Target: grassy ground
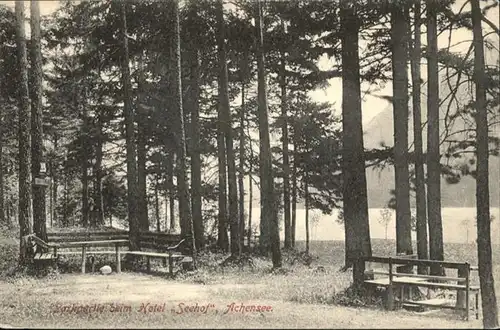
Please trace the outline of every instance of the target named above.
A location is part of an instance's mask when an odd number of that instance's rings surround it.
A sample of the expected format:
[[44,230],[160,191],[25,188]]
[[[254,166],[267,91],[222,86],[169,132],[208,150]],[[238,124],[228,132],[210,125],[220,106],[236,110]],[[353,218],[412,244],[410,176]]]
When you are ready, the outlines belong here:
[[[343,242],[311,242],[311,252],[316,258],[306,267],[296,255],[284,254],[285,271],[277,273],[270,272],[270,261],[259,258],[253,259],[255,265],[253,269],[221,268],[215,265],[225,257],[220,255],[203,255],[200,270],[190,275],[179,275],[173,280],[162,274],[154,276],[133,272],[104,276],[91,274],[63,274],[53,273],[43,278],[20,276],[3,276],[0,280],[0,326],[11,325],[21,327],[93,328],[112,327],[135,328],[213,328],[422,328],[476,328],[481,326],[480,320],[463,321],[452,311],[439,311],[423,314],[401,310],[388,312],[376,306],[359,307],[364,303],[340,294],[349,285],[352,275],[349,271],[344,273],[338,271],[343,264]],[[0,252],[3,270],[14,262],[17,251],[17,241],[0,236]],[[467,260],[475,265],[475,250],[470,247],[446,245],[448,259]],[[390,254],[394,243],[374,240],[373,245],[374,254]],[[241,304],[245,306],[264,306],[264,311],[239,312]],[[189,306],[208,306],[207,312],[193,310],[189,311]],[[499,266],[499,254],[495,250],[494,263]],[[500,268],[495,266],[495,275],[500,274]],[[150,306],[158,305],[155,311],[149,311]],[[96,306],[96,310],[87,310],[91,306]],[[112,265],[111,260],[101,260]],[[346,307],[347,302],[356,307]],[[140,307],[145,306],[146,313]]]

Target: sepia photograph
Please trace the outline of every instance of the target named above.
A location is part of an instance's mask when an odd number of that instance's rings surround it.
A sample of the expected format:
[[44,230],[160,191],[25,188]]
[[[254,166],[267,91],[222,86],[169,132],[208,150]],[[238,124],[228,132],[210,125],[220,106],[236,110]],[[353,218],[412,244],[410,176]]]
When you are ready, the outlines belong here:
[[416,329],[500,329],[500,1],[489,0],[0,0],[0,329],[180,329],[203,328]]

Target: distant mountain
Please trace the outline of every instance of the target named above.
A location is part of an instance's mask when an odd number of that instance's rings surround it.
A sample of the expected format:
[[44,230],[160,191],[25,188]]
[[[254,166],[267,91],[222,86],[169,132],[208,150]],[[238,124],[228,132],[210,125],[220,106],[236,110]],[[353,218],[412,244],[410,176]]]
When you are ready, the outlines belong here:
[[[382,170],[378,170],[370,168],[367,169],[367,179],[369,206],[371,208],[382,208],[386,206],[390,198],[390,190],[395,188],[394,177],[394,170],[393,166],[389,166]],[[367,124],[364,128],[364,140],[365,148],[369,149],[374,148],[380,148],[381,144],[389,146],[393,146],[393,123],[392,106],[388,106],[385,110],[380,113]],[[471,177],[467,176],[461,178],[460,182],[453,184],[448,184],[443,178],[441,182],[442,207],[475,207],[475,201],[476,185],[475,180]],[[490,201],[491,207],[500,207],[500,157],[490,156]],[[410,114],[409,133],[409,144],[413,144],[413,125]],[[463,128],[464,123],[457,122],[452,126],[451,131]],[[425,102],[422,102],[423,122],[426,120],[425,115],[426,111]],[[424,149],[426,144],[426,130],[424,127]],[[411,200],[412,208],[415,204],[414,195]],[[441,123],[441,130],[445,124]]]

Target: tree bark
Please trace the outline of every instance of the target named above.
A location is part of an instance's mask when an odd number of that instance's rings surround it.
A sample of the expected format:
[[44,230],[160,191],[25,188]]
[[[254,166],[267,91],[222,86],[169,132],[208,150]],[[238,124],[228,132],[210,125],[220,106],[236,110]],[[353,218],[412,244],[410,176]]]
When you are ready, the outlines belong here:
[[[239,165],[238,176],[239,198],[239,236],[238,234],[239,250],[243,251],[244,242],[245,220],[244,200],[245,196],[244,178],[245,174],[244,168],[245,156],[245,123],[246,101],[246,84],[248,61],[248,54],[245,52],[243,56],[240,69],[241,75],[241,107],[239,115],[240,119],[239,136]],[[250,246],[250,236],[248,236],[248,246]]]
[[[247,232],[248,239],[248,243],[247,243],[250,248],[251,244],[251,241],[253,228],[252,227],[253,205],[253,173],[252,175],[253,168],[252,161],[250,161],[249,164],[249,182],[248,187],[249,185],[249,189],[248,220],[248,234]],[[250,140],[250,157],[253,161],[253,151],[251,143],[251,138]]]
[[200,65],[199,34],[198,27],[199,25],[198,4],[195,0],[190,3],[190,14],[192,17],[192,24],[189,25],[189,52],[190,74],[190,94],[188,107],[191,112],[191,180],[192,202],[192,210],[195,240],[197,249],[201,249],[205,245],[203,216],[202,211],[202,190],[200,136],[200,130],[199,115],[200,109],[199,105],[200,93]]
[[[5,201],[4,177],[3,164],[3,111],[0,111],[0,224],[5,225],[3,224],[8,225],[6,224],[10,223],[10,219],[6,218]],[[2,103],[2,99],[0,95],[0,104]]]
[[[59,226],[60,224],[58,220],[59,215],[57,211],[57,206],[59,198],[58,197],[58,191],[59,173],[58,168],[59,168],[58,164],[54,161],[52,169],[52,173],[51,173],[53,181],[52,182],[52,188],[51,186],[53,197],[53,206],[52,215],[55,221],[54,222],[55,226]],[[56,132],[55,132],[54,137],[54,150],[58,151],[59,145],[59,139]]]
[[[69,175],[67,167],[65,168],[64,169],[64,178],[63,176],[64,183],[63,204],[62,212],[63,210],[62,219],[62,223],[64,227],[68,227],[69,225],[68,212],[67,212],[69,200]],[[68,151],[66,148],[65,162],[67,162]]]
[[165,219],[164,217],[165,225],[165,231],[167,231],[167,227],[169,216],[168,217],[169,207],[169,196],[168,189],[165,188],[164,191],[164,195],[165,209],[164,207],[165,215]]
[[[421,35],[421,4],[419,0],[414,3],[414,24],[415,28],[414,35],[414,39],[411,51],[412,98],[413,110],[413,126],[415,161],[416,193],[416,225],[417,249],[418,259],[428,259],[427,215],[426,193],[425,182],[422,129],[421,116]],[[427,274],[427,267],[418,266],[418,274]],[[411,31],[410,26],[407,30]]]
[[291,247],[293,248],[295,247],[296,227],[296,221],[297,199],[297,162],[296,158],[297,146],[295,134],[294,134],[292,139],[293,147],[293,164],[291,170],[292,174],[291,197]]
[[97,135],[96,137],[97,141],[96,149],[95,178],[95,185],[94,194],[96,203],[96,221],[98,226],[103,226],[105,222],[104,217],[104,209],[103,186],[103,169],[102,165],[103,157],[103,131],[102,114],[99,113],[97,116]]
[[32,232],[31,221],[32,216],[30,203],[32,195],[31,178],[31,154],[30,156],[31,144],[30,134],[31,128],[31,110],[28,86],[28,69],[26,45],[25,34],[25,24],[24,1],[15,1],[17,58],[18,60],[20,79],[19,96],[19,117],[18,137],[19,159],[19,175],[18,180],[19,194],[18,213],[20,233],[20,244],[19,265],[23,266],[27,264],[28,260],[26,240],[22,238]]
[[[343,145],[342,151],[343,159],[342,163],[343,179],[343,206],[345,229],[345,252],[346,266],[356,265],[355,261],[358,257],[371,255],[371,249],[368,208],[362,122],[359,55],[358,47],[359,19],[357,15],[355,6],[350,6],[350,1],[344,0],[341,3],[342,57],[342,101]],[[354,267],[353,271],[354,287],[362,286],[364,270]]]
[[[284,50],[281,50],[280,77],[279,76],[281,92],[281,109],[282,131],[282,151],[283,161],[282,165],[283,169],[283,192],[284,214],[284,247],[288,249],[291,247],[291,226],[290,179],[289,151],[288,148],[289,143],[288,134],[288,106],[287,101],[286,78],[286,54]],[[284,26],[283,21],[281,26]]]
[[139,226],[141,231],[149,231],[148,207],[147,190],[147,172],[146,168],[147,154],[147,115],[146,110],[144,107],[145,83],[144,68],[142,56],[140,57],[139,64],[138,85],[139,93],[137,109],[137,121],[138,125],[137,144],[137,174],[139,198],[138,199],[138,216]]
[[174,49],[172,61],[175,62],[173,66],[175,77],[175,85],[173,89],[173,96],[175,113],[174,118],[175,129],[174,134],[174,142],[176,147],[177,161],[176,173],[179,196],[179,208],[180,218],[181,236],[190,240],[189,247],[192,249],[193,265],[196,269],[196,248],[192,218],[191,207],[191,198],[186,175],[187,167],[186,142],[184,120],[184,113],[182,101],[181,55],[180,44],[179,9],[179,0],[173,0],[173,21],[172,19],[174,34],[173,43]]
[[408,6],[407,2],[396,2],[392,5],[391,12],[392,65],[393,79],[393,103],[394,147],[395,186],[396,208],[396,239],[397,253],[403,253],[410,256],[413,253],[411,235],[411,219],[409,173],[408,150],[408,74],[407,70],[408,54]]
[[476,186],[477,232],[477,243],[479,275],[483,318],[483,327],[486,329],[494,329],[499,327],[497,304],[492,266],[491,229],[490,213],[489,176],[489,160],[488,111],[486,103],[486,81],[484,51],[484,43],[481,24],[482,16],[479,0],[471,0],[473,31],[474,57],[474,80],[475,84],[476,132],[477,171]]
[[159,185],[158,174],[155,174],[155,187],[154,185],[155,207],[156,227],[157,232],[161,232],[160,210],[159,193]]
[[124,106],[124,113],[126,136],[126,153],[127,175],[127,196],[129,229],[130,247],[131,250],[139,250],[139,234],[138,207],[137,203],[139,195],[137,184],[137,169],[134,126],[134,114],[132,108],[131,90],[132,90],[131,84],[129,62],[129,55],[127,29],[126,10],[127,2],[120,2],[121,12],[121,39],[122,45],[121,68],[121,75],[123,88]]
[[[44,178],[45,174],[40,173],[41,164],[44,160],[43,155],[43,134],[42,119],[43,103],[42,99],[43,93],[43,80],[40,23],[40,13],[39,2],[31,0],[31,7],[30,23],[31,29],[31,59],[32,69],[31,114],[31,136],[32,142],[31,147],[32,159],[31,168],[33,184],[36,178]],[[40,185],[33,185],[33,209],[34,233],[40,238],[47,241],[46,224],[46,210],[45,187]]]
[[228,90],[228,78],[226,52],[225,37],[225,25],[223,11],[223,0],[217,0],[217,9],[218,31],[217,35],[218,51],[218,63],[219,75],[218,79],[219,95],[219,111],[221,114],[224,136],[226,152],[228,188],[230,237],[230,249],[232,255],[240,255],[238,240],[239,233],[238,202],[238,198],[235,157],[233,143],[233,134],[232,121],[231,117]]
[[218,114],[217,133],[218,166],[218,216],[218,237],[217,246],[223,251],[229,251],[229,245],[227,229],[227,181],[225,139],[222,121],[224,120],[222,114],[219,110]]
[[305,210],[305,222],[306,242],[306,254],[309,254],[310,237],[309,226],[309,186],[308,179],[309,181],[308,172],[306,168],[304,175],[304,190]]
[[[81,156],[80,163],[81,161],[82,201],[82,227],[89,227],[89,180],[88,176],[89,148],[88,107],[85,103],[87,99],[86,86],[83,86],[83,98],[79,93],[77,103],[82,115],[81,140],[80,138],[81,146]],[[95,223],[91,223],[92,227],[94,227]]]
[[167,160],[167,175],[168,197],[169,201],[170,221],[170,230],[174,231],[175,229],[175,199],[176,193],[173,178],[174,178],[175,166],[175,157],[169,157],[171,158]]
[[[427,109],[428,113],[427,120],[428,124],[427,137],[427,169],[428,173],[427,188],[427,198],[429,234],[429,258],[435,260],[444,260],[443,241],[443,235],[441,211],[441,190],[440,177],[441,173],[440,156],[439,123],[439,85],[437,35],[437,10],[438,2],[435,0],[427,0],[427,31],[428,53],[427,65],[428,87]],[[437,275],[442,274],[443,270],[435,267],[431,267],[431,275]]]
[[[278,206],[275,199],[274,186],[274,178],[272,166],[272,155],[270,145],[269,126],[267,96],[267,88],[265,66],[265,60],[263,34],[263,21],[262,16],[261,1],[257,0],[256,8],[257,12],[256,18],[257,36],[258,44],[257,42],[256,52],[258,71],[258,109],[259,129],[260,151],[259,155],[261,192],[261,228],[264,232],[261,231],[261,238],[264,234],[264,239],[262,242],[265,249],[270,244],[272,255],[273,268],[281,268],[282,262],[280,244],[278,216],[277,212]],[[269,242],[265,239],[268,234]]]

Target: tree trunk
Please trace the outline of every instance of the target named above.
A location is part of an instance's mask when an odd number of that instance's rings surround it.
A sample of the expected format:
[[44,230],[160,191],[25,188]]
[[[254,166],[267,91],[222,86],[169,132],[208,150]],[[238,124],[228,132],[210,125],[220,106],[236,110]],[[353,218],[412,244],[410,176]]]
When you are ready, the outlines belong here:
[[137,203],[139,195],[137,184],[137,168],[134,132],[134,114],[132,110],[131,86],[127,29],[126,10],[127,2],[120,2],[121,12],[121,37],[122,45],[121,68],[121,75],[123,88],[124,106],[124,113],[126,136],[126,153],[127,175],[127,195],[129,230],[130,246],[130,250],[139,250],[139,234],[138,207]]
[[273,268],[281,268],[282,262],[280,244],[278,216],[277,212],[278,206],[275,199],[274,186],[274,178],[272,166],[272,155],[270,145],[269,127],[267,97],[267,88],[265,66],[265,60],[263,36],[263,21],[262,16],[261,1],[258,0],[256,5],[257,13],[256,17],[257,37],[257,42],[256,52],[258,71],[258,108],[259,130],[260,148],[259,159],[260,167],[261,199],[261,227],[265,230],[261,232],[261,236],[268,236],[269,240],[268,242],[265,237],[262,242],[265,249],[270,244],[272,255]]
[[96,159],[95,168],[95,187],[94,192],[96,208],[96,221],[98,226],[103,226],[105,222],[104,217],[104,213],[103,182],[103,169],[102,165],[103,157],[103,131],[102,114],[99,113],[97,117],[97,137],[96,135],[97,142],[95,155]]
[[17,58],[19,67],[20,78],[19,99],[19,117],[18,137],[19,159],[19,178],[18,176],[19,196],[18,213],[20,233],[20,247],[19,264],[22,266],[28,263],[26,240],[22,238],[32,232],[31,223],[31,207],[30,203],[32,195],[30,170],[31,168],[31,154],[30,156],[31,144],[30,134],[31,128],[31,111],[28,84],[28,69],[25,33],[25,24],[24,1],[15,1]]
[[[422,126],[421,119],[421,23],[421,7],[420,0],[415,2],[414,9],[414,23],[415,29],[414,36],[414,40],[411,51],[412,96],[413,106],[413,127],[414,141],[415,163],[416,189],[416,219],[417,251],[418,259],[428,259],[427,217],[427,213],[425,180],[423,150]],[[427,267],[418,266],[418,274],[427,274]]]
[[296,221],[297,199],[297,162],[296,158],[297,146],[295,134],[294,134],[292,139],[293,147],[293,163],[291,171],[292,176],[291,199],[291,245],[293,249],[295,247],[296,227]]
[[[60,224],[58,220],[59,216],[59,215],[57,211],[58,197],[58,192],[59,172],[58,170],[59,166],[58,165],[55,161],[52,168],[52,174],[53,183],[51,188],[53,192],[53,208],[52,212],[55,222],[55,226],[59,226]],[[54,150],[56,150],[57,151],[59,147],[58,142],[58,138],[57,134],[54,134]]]
[[[346,266],[356,265],[355,261],[358,257],[371,255],[371,248],[368,209],[362,122],[358,37],[360,21],[357,15],[355,6],[350,6],[350,1],[344,0],[341,5],[342,55],[342,90],[343,146],[342,151],[343,159],[342,163],[343,179],[343,206],[345,229],[345,240]],[[353,271],[354,287],[362,286],[364,270],[354,267]]]
[[[49,188],[49,206],[50,227],[53,228],[54,226],[54,221],[53,212],[54,208],[53,203],[53,193],[52,189]],[[49,159],[47,166],[48,166],[47,170],[49,171],[49,174],[53,172],[52,167],[53,169],[54,164],[52,159]]]
[[173,231],[175,230],[175,196],[176,196],[174,183],[173,178],[174,178],[175,164],[175,157],[170,157],[170,158],[167,162],[167,175],[168,197],[169,201],[170,221],[170,230]]
[[88,134],[89,136],[88,127],[88,120],[87,107],[84,103],[86,99],[85,86],[83,89],[84,97],[79,96],[78,105],[81,111],[83,119],[82,121],[81,136],[81,156],[80,163],[81,161],[82,189],[82,227],[89,227],[89,204],[88,171],[88,163],[89,159],[88,144]]
[[[281,109],[282,131],[283,174],[283,192],[284,214],[284,247],[288,249],[291,247],[291,231],[290,186],[290,173],[289,156],[288,143],[289,145],[288,136],[288,112],[286,82],[286,55],[284,50],[281,51],[280,78],[279,76],[281,91]],[[283,21],[281,26],[284,26]]]
[[[427,198],[429,233],[429,258],[435,260],[444,260],[443,241],[443,235],[441,211],[441,192],[440,177],[441,173],[440,156],[439,121],[439,85],[437,35],[437,9],[438,3],[434,0],[427,0],[427,29],[428,57],[427,62],[428,90],[427,109],[428,113],[427,120],[428,124],[427,137],[427,169],[428,173],[427,186]],[[443,274],[443,270],[435,267],[431,267],[431,274],[436,275]]]
[[476,141],[477,161],[476,196],[477,220],[477,244],[479,273],[483,320],[483,328],[488,329],[499,328],[497,302],[496,298],[494,280],[492,269],[491,226],[490,216],[489,173],[489,147],[488,124],[488,111],[486,103],[486,81],[484,51],[484,43],[481,24],[482,16],[479,0],[471,0],[473,31],[474,55],[474,68],[476,121]]
[[230,243],[231,255],[240,255],[238,240],[239,231],[238,204],[238,198],[235,157],[233,143],[233,134],[232,121],[231,117],[228,90],[228,78],[226,52],[225,37],[225,25],[223,11],[223,0],[217,0],[217,9],[218,31],[217,35],[218,51],[218,63],[219,75],[218,79],[219,95],[219,112],[221,113],[226,151],[229,206]]
[[155,177],[155,184],[154,188],[155,200],[155,212],[157,232],[161,232],[160,210],[159,195],[159,185],[158,174],[156,174]]
[[412,255],[410,194],[408,151],[408,75],[407,71],[408,49],[408,3],[396,3],[392,4],[391,13],[392,64],[393,80],[393,102],[394,146],[395,187],[396,205],[396,239],[397,253]]
[[164,200],[165,206],[164,210],[165,214],[164,216],[165,230],[166,232],[168,227],[167,226],[169,217],[168,214],[168,210],[169,200],[168,193],[168,189],[164,189]]
[[[9,224],[10,223],[10,219],[6,218],[5,205],[5,197],[4,182],[3,159],[3,111],[0,111],[0,224],[5,225]],[[0,95],[0,104],[3,101]]]
[[[67,212],[69,200],[69,175],[67,167],[65,168],[64,169],[64,179],[63,177],[64,183],[63,206],[62,210],[63,212],[62,216],[63,216],[62,222],[64,227],[70,226],[69,225],[68,212]],[[66,150],[65,160],[65,164],[67,162],[68,150]]]
[[[31,59],[32,71],[31,112],[31,150],[32,156],[31,171],[33,183],[36,178],[44,178],[46,174],[40,172],[41,168],[41,164],[44,160],[43,155],[43,134],[42,119],[43,103],[42,99],[43,93],[43,80],[40,23],[40,13],[39,2],[31,0],[31,15],[30,19],[31,27]],[[45,187],[40,185],[33,185],[33,225],[34,233],[40,238],[47,241],[46,224],[46,210]]]
[[[246,93],[246,84],[248,61],[248,55],[245,51],[243,55],[242,61],[240,69],[241,75],[241,107],[239,115],[240,119],[239,136],[239,167],[238,176],[239,198],[239,233],[238,238],[239,246],[239,250],[242,251],[244,244],[245,217],[244,202],[245,194],[244,179],[245,173],[244,169],[245,155],[245,131]],[[248,236],[248,246],[250,246],[250,236]]]
[[217,133],[218,166],[218,205],[219,209],[218,216],[218,247],[223,251],[228,251],[229,247],[227,228],[227,183],[226,160],[225,140],[222,121],[223,121],[222,114],[219,110],[218,114]]
[[203,248],[205,244],[204,235],[204,227],[202,209],[202,191],[201,162],[200,139],[200,130],[199,115],[200,109],[199,105],[200,93],[200,59],[198,23],[199,18],[198,11],[198,5],[196,1],[190,2],[190,13],[192,16],[192,24],[189,25],[189,39],[190,87],[190,97],[188,97],[189,104],[188,107],[191,112],[191,180],[192,202],[192,210],[195,240],[197,249]]
[[186,172],[187,168],[186,142],[184,120],[184,114],[182,100],[181,58],[180,43],[179,6],[178,0],[173,0],[173,25],[174,35],[173,42],[174,50],[172,59],[175,76],[175,86],[173,89],[173,96],[175,113],[174,118],[174,126],[176,129],[174,132],[174,142],[176,147],[177,161],[177,166],[176,173],[178,189],[181,236],[190,240],[189,246],[192,250],[193,264],[196,269],[196,262],[195,258],[196,252],[196,247],[195,243],[191,209],[191,198],[188,185]]
[[306,242],[306,254],[309,254],[310,237],[309,228],[309,188],[308,179],[309,181],[308,172],[306,168],[304,175],[304,190],[305,210],[305,222]]
[[[249,164],[249,194],[248,215],[248,234],[247,232],[248,240],[248,246],[250,247],[252,235],[253,228],[252,227],[253,205],[253,177],[252,173],[253,169],[252,161],[250,161]],[[249,158],[253,159],[253,155],[252,146],[250,142],[250,147],[251,157]]]
[[139,196],[138,201],[138,215],[139,227],[141,231],[149,231],[148,207],[147,190],[147,172],[146,168],[147,156],[147,132],[148,128],[147,117],[147,111],[144,107],[144,97],[146,93],[145,86],[144,66],[142,56],[139,58],[138,79],[138,85],[139,93],[137,109],[137,122],[138,126],[137,135],[137,178],[138,182],[137,184]]

